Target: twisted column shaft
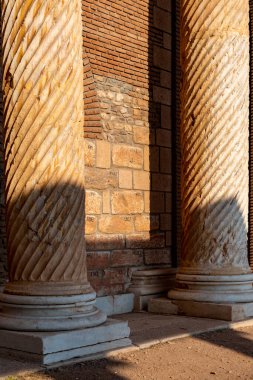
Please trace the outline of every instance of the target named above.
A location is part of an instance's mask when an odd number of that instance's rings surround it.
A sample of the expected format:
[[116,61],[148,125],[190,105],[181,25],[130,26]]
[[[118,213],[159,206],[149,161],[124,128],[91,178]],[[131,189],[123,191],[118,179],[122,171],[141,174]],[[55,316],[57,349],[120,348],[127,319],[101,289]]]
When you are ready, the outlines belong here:
[[183,228],[182,267],[205,272],[209,270],[223,272],[227,266],[229,272],[239,273],[249,270],[247,256],[248,194],[248,133],[249,63],[248,0],[237,1],[233,5],[227,0],[215,0],[211,1],[182,1],[182,59],[183,77],[182,100],[182,190]]
[[[9,282],[5,287],[2,299],[3,310],[7,313],[13,314],[10,304],[14,304],[20,301],[22,305],[29,305],[34,302],[38,304],[37,296],[42,296],[41,300],[42,304],[54,305],[55,303],[63,305],[71,304],[67,311],[59,313],[68,316],[76,311],[73,305],[78,301],[81,318],[76,325],[59,325],[59,330],[101,323],[105,318],[100,316],[94,323],[84,317],[86,313],[97,313],[90,302],[95,300],[95,295],[87,280],[84,234],[84,156],[83,133],[83,83],[81,9],[80,0],[2,0],[3,75],[6,182],[7,224],[9,269]],[[33,322],[37,329],[58,329],[57,325],[49,327],[42,320],[39,326],[34,318]],[[2,325],[13,328],[6,319],[2,317]],[[63,296],[61,300],[51,296]],[[30,329],[27,322],[24,329]]]
[[[181,0],[181,56],[182,72],[181,111],[182,177],[182,226],[183,230],[182,249],[182,259],[178,277],[178,287],[182,292],[172,292],[171,296],[176,298],[185,297],[191,299],[192,295],[182,295],[184,289],[196,289],[196,283],[206,291],[212,282],[221,283],[228,281],[242,282],[246,281],[245,289],[252,291],[252,278],[248,262],[247,243],[248,221],[248,164],[249,144],[248,140],[249,124],[249,13],[248,0],[241,0],[232,3],[228,0]],[[218,300],[226,300],[226,295],[222,294]],[[224,285],[223,290],[229,290],[229,285]],[[198,300],[205,299],[202,293]],[[209,299],[215,301],[215,297]]]
[[[10,282],[18,284],[14,291],[26,292],[25,285],[29,286],[36,282],[42,282],[36,292],[44,294],[43,284],[53,282],[67,282],[82,286],[87,283],[86,277],[84,241],[84,210],[83,121],[81,32],[79,0],[65,0],[60,2],[44,1],[25,1],[3,1],[2,17],[3,21],[3,78],[5,127],[6,192],[8,248],[10,275]],[[49,286],[46,293],[56,291]],[[13,288],[11,283],[7,288]]]

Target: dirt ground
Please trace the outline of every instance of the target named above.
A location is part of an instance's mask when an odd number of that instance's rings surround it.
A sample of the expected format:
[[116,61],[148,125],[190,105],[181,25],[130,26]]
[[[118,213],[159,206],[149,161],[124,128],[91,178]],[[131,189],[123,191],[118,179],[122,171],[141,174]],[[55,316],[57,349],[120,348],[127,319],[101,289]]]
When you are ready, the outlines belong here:
[[158,380],[168,379],[181,380],[204,380],[209,379],[226,380],[241,379],[246,380],[253,379],[253,326],[236,330],[226,330],[202,334],[196,337],[191,337],[157,345],[150,348],[123,354],[114,358],[82,363],[30,375],[11,377],[10,380],[128,380],[135,380],[139,379]]

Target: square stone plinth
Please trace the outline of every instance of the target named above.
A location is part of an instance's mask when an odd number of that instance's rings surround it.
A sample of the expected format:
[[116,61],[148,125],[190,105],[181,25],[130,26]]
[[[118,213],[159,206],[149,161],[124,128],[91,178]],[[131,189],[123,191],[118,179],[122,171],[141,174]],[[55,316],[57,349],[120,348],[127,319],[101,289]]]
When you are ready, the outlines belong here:
[[241,321],[253,317],[253,303],[241,303],[227,304],[209,303],[192,301],[188,301],[170,300],[166,298],[157,298],[149,301],[149,306],[148,308],[149,312],[161,314],[176,314],[189,316],[193,317],[197,317],[217,319],[228,321]]
[[47,365],[80,357],[91,356],[100,353],[129,346],[132,344],[129,338],[130,330],[127,322],[109,319],[102,325],[95,327],[70,331],[48,332],[25,332],[4,330],[0,330],[0,350],[12,355],[34,360],[42,364]]

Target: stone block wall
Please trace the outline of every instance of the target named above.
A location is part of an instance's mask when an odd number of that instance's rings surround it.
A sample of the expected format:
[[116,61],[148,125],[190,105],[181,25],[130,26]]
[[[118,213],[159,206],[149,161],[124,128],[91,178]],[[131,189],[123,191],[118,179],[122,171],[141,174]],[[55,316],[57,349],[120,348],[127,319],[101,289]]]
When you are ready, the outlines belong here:
[[85,110],[86,210],[86,235],[89,278],[99,296],[126,292],[133,271],[139,268],[171,265],[171,193],[172,189],[171,164],[172,159],[171,112],[171,0],[141,0],[137,2],[132,0],[113,1],[109,0],[84,0],[83,5],[84,70],[85,74],[84,94]]

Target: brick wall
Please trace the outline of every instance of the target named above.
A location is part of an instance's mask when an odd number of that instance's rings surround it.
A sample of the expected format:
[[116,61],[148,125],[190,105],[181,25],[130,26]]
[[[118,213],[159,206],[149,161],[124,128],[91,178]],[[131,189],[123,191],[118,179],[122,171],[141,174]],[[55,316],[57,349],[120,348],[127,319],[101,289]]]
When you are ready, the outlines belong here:
[[[87,84],[84,89],[85,109],[85,136],[86,184],[86,233],[89,279],[99,295],[113,294],[125,292],[129,284],[132,272],[138,268],[171,265],[171,68],[171,0],[141,0],[137,2],[132,0],[84,0],[83,5],[83,34],[85,62],[85,80]],[[90,101],[92,95],[94,100]]]

